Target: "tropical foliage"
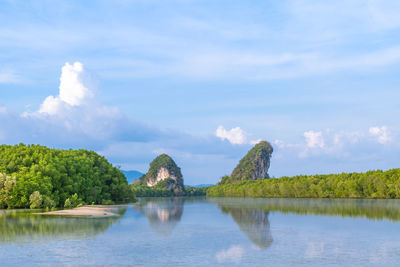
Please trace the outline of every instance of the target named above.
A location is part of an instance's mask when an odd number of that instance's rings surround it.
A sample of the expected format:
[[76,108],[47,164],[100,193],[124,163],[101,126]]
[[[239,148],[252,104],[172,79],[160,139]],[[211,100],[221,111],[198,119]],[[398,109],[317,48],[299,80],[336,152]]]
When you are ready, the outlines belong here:
[[[174,196],[174,192],[164,187],[164,186],[161,180],[156,186],[150,187],[145,185],[137,184],[131,184],[131,189],[136,193],[134,194],[138,197],[167,197]],[[200,188],[185,186],[184,196],[205,196],[208,187],[200,187]]]
[[82,150],[59,150],[37,145],[27,145],[21,144],[13,146],[4,145],[0,146],[0,208],[43,208],[62,207],[66,206],[72,207],[81,203],[104,203],[128,201],[134,200],[134,196],[128,185],[125,177],[118,169],[114,167],[103,157],[92,151]]
[[195,187],[185,186],[185,195],[188,196],[205,196],[207,191],[209,187]]
[[236,183],[226,183],[211,187],[207,190],[207,196],[256,197],[283,198],[400,198],[400,169],[392,169],[384,172],[380,170],[373,171],[369,171],[365,173],[346,173],[338,174],[318,175],[287,177],[238,182]]

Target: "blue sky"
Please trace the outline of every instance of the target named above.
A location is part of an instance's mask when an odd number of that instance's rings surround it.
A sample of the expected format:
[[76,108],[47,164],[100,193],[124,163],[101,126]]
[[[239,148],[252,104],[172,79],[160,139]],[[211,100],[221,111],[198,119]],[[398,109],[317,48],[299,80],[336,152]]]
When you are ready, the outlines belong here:
[[150,0],[88,1],[14,1],[0,1],[0,124],[0,143],[38,143],[59,148],[91,148],[125,169],[134,169],[145,172],[149,163],[157,154],[165,152],[171,155],[181,167],[187,184],[214,183],[224,174],[229,174],[239,160],[257,140],[269,140],[275,148],[270,171],[272,176],[399,168],[400,152],[399,120],[400,78],[400,2],[387,0],[305,1],[156,1]]

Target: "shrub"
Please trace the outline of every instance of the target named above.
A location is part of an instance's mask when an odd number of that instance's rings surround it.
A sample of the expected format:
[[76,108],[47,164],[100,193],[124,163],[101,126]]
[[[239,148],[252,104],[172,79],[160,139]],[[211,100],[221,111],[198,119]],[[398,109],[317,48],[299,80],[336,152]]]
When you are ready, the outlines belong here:
[[76,193],[71,196],[71,197],[66,199],[64,206],[64,208],[68,208],[69,209],[82,206],[83,204],[81,199],[79,199],[77,194]]

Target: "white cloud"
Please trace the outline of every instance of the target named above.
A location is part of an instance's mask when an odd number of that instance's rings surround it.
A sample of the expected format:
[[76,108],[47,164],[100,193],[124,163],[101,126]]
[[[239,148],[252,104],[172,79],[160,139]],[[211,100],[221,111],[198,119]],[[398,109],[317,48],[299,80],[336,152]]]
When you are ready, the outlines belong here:
[[[48,136],[48,139],[62,140],[63,145],[69,142],[80,143],[102,141],[112,142],[117,140],[130,141],[141,141],[155,138],[162,131],[134,121],[123,115],[117,107],[103,105],[97,101],[95,93],[95,83],[90,74],[85,69],[82,63],[76,62],[72,64],[67,63],[63,66],[60,79],[59,92],[58,96],[48,96],[43,102],[38,110],[33,112],[24,112],[22,116],[21,125],[29,125],[31,133],[29,140],[35,140],[44,136]],[[55,134],[55,136],[49,136]]]
[[72,65],[67,62],[62,68],[62,73],[60,78],[59,95],[55,97],[51,96],[47,97],[41,106],[38,112],[53,115],[59,114],[61,112],[66,108],[75,106],[79,106],[85,103],[90,99],[94,97],[93,88],[93,83],[89,75],[85,71],[82,63],[78,62],[73,63]]
[[88,99],[94,97],[93,88],[93,84],[90,80],[90,77],[85,71],[82,63],[76,62],[72,65],[67,62],[62,68],[62,73],[60,79],[60,87],[59,85],[60,92],[59,96],[61,100],[73,106],[78,106],[84,103]]
[[298,149],[300,151],[298,154],[300,158],[305,158],[313,155],[316,156],[326,154],[324,155],[338,156],[343,157],[349,155],[349,151],[356,145],[359,143],[364,143],[369,141],[365,138],[366,134],[360,131],[343,131],[345,130],[336,131],[329,129],[322,131],[314,131],[310,130],[303,133],[304,140],[303,144],[290,145],[286,145],[285,147]]
[[308,131],[303,134],[305,138],[307,147],[312,148],[324,148],[325,145],[324,140],[321,132]]
[[341,130],[337,131],[330,129],[319,131],[310,130],[303,133],[303,139],[293,143],[289,143],[282,140],[276,140],[273,142],[278,148],[277,152],[280,158],[287,157],[291,157],[295,155],[302,159],[318,156],[325,156],[337,159],[351,158],[354,161],[364,159],[362,160],[373,158],[380,150],[389,148],[381,146],[389,143],[393,144],[392,148],[398,149],[398,144],[397,140],[398,132],[392,131],[391,132],[387,126],[375,126],[363,130],[351,131]]
[[227,140],[232,144],[236,144],[240,145],[243,144],[255,144],[261,141],[260,139],[256,140],[251,140],[249,134],[248,134],[239,127],[236,127],[229,130],[226,130],[223,126],[219,126],[216,131],[216,136],[223,140]]
[[232,128],[231,130],[226,130],[223,126],[219,126],[216,131],[216,136],[222,139],[223,140],[227,139],[230,143],[235,144],[245,144],[247,141],[246,135],[244,131],[239,127]]
[[390,142],[391,140],[390,133],[386,125],[381,127],[376,126],[374,127],[370,127],[369,129],[369,133],[373,136],[377,137],[377,141],[381,144],[386,144]]
[[243,256],[244,252],[244,248],[241,246],[237,245],[233,245],[228,249],[219,251],[216,255],[217,260],[219,263],[223,263],[228,261],[236,263],[239,263],[241,260]]
[[42,113],[43,113],[51,115],[59,114],[61,110],[65,107],[65,102],[62,101],[59,97],[49,96],[48,96],[41,105],[39,111],[37,112]]

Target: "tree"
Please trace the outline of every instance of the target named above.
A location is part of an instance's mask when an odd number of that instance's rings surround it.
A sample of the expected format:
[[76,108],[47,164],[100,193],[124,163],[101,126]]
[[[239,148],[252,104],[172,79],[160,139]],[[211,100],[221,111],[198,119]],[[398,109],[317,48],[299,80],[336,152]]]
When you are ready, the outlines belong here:
[[0,208],[25,208],[31,206],[30,195],[36,191],[40,192],[43,201],[42,206],[50,208],[55,206],[63,207],[67,198],[69,198],[76,193],[80,198],[83,203],[92,203],[132,201],[134,197],[130,189],[126,178],[122,172],[113,166],[102,156],[92,151],[84,150],[64,150],[52,149],[38,145],[28,145],[21,144],[13,146],[0,145]]
[[40,193],[41,192],[36,191],[32,193],[29,198],[30,200],[30,208],[33,209],[37,209],[42,207],[43,199]]
[[5,208],[10,207],[10,202],[12,198],[11,193],[16,184],[16,177],[11,177],[5,174],[1,173],[0,174],[0,207],[1,209]]

